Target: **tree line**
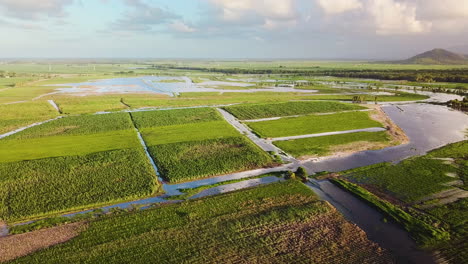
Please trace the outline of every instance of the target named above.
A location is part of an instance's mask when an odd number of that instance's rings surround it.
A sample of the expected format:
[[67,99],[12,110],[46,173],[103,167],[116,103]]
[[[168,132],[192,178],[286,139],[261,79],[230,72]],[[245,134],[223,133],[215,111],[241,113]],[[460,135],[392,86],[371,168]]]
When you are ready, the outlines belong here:
[[447,82],[468,83],[468,69],[456,69],[434,70],[429,69],[421,70],[368,70],[364,69],[360,70],[350,69],[320,69],[320,67],[311,68],[302,70],[296,69],[279,68],[261,69],[233,68],[209,68],[184,66],[166,65],[153,65],[153,68],[162,70],[167,69],[198,71],[213,73],[221,73],[229,75],[234,74],[281,74],[297,76],[329,76],[347,78],[360,78],[386,80],[402,80],[418,82]]

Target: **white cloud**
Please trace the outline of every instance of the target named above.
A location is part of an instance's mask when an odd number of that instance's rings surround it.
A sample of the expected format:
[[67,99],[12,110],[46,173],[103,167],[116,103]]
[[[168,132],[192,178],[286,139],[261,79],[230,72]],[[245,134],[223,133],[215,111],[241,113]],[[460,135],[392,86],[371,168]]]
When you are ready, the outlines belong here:
[[178,20],[176,21],[175,21],[169,25],[170,28],[177,32],[186,33],[191,33],[196,31],[196,29],[190,26],[189,26],[183,22],[179,20]]
[[408,3],[398,2],[394,0],[370,0],[367,10],[373,18],[375,23],[376,33],[381,35],[404,34],[425,33],[430,31],[433,24],[429,21],[418,20],[416,17],[416,5],[412,3]]
[[297,0],[217,0],[208,0],[214,6],[218,13],[219,18],[223,21],[229,23],[237,23],[241,24],[246,23],[261,25],[264,29],[275,29],[284,26],[289,26],[294,25],[298,18],[298,14],[296,6]]
[[353,10],[359,9],[363,7],[363,4],[358,0],[318,0],[318,5],[323,9],[325,13],[330,15],[339,14]]
[[466,19],[468,18],[468,1],[462,0],[417,0],[417,16],[424,19],[451,20],[463,18]]
[[278,20],[266,19],[263,25],[262,24],[262,28],[269,30],[275,30],[285,28],[291,28],[297,25],[298,24],[297,20]]
[[11,17],[30,20],[34,20],[39,19],[45,16],[50,17],[61,17],[65,15],[64,7],[65,7],[74,3],[74,0],[0,0],[0,8],[6,15]]
[[110,27],[115,30],[126,31],[149,31],[153,30],[154,26],[162,24],[167,23],[175,19],[179,18],[179,16],[165,9],[155,6],[150,5],[140,0],[125,0],[128,8],[125,12],[121,18],[114,22]]

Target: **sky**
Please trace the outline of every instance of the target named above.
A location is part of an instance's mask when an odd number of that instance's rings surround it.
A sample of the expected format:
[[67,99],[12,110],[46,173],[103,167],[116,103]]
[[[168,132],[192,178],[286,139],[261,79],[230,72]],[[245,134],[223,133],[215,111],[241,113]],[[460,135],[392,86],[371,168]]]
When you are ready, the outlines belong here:
[[435,48],[444,48],[468,54],[468,0],[0,0],[0,57],[5,58],[205,58],[222,59],[239,58],[354,59],[402,59]]

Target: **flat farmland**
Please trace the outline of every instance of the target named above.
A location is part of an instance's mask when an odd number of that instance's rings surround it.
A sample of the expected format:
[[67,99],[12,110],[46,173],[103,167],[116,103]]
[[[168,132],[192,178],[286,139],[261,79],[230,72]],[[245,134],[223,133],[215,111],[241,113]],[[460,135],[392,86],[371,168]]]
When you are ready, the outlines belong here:
[[360,147],[366,149],[379,146],[389,142],[389,135],[385,132],[358,132],[356,133],[352,133],[337,135],[325,136],[282,141],[277,141],[273,144],[286,152],[298,158],[305,157],[325,156],[336,152],[345,151],[349,148],[357,149],[355,147]]
[[164,179],[171,182],[178,182],[233,172],[258,168],[272,163],[271,157],[238,132],[222,118],[220,114],[213,108],[196,108],[192,109],[149,111],[132,113],[133,120],[140,129],[149,151]]
[[246,123],[250,128],[261,137],[270,138],[303,135],[327,132],[342,131],[375,127],[382,127],[382,124],[369,118],[369,113],[365,112],[348,112],[325,115],[309,115],[297,117],[289,117],[276,120],[258,122]]
[[0,134],[2,134],[19,128],[25,126],[38,122],[43,121],[57,117],[58,113],[51,105],[44,101],[37,101],[33,102],[29,102],[13,104],[0,104]]
[[191,180],[203,177],[207,177],[239,171],[254,169],[266,166],[272,163],[271,157],[243,136],[209,139],[198,141],[182,142],[151,146],[149,148],[149,152],[154,159],[163,177],[170,182],[179,182]]
[[334,112],[366,109],[363,107],[358,105],[333,102],[315,101],[317,102],[295,101],[290,102],[263,104],[246,104],[224,107],[224,109],[239,119],[243,120],[252,119],[298,115],[302,115],[314,113],[319,113]]
[[83,155],[110,150],[141,147],[133,127],[129,114],[125,113],[118,114],[79,116],[67,117],[52,121],[26,130],[6,138],[0,141],[0,162],[7,162],[45,158],[50,157]]
[[128,113],[116,113],[112,114],[92,115],[70,116],[34,127],[28,129],[8,137],[14,139],[25,139],[42,137],[64,135],[86,135],[114,131],[125,130],[129,130],[134,128],[130,117]]
[[453,177],[447,176],[447,173],[457,173],[457,168],[451,164],[447,164],[442,160],[430,159],[432,158],[422,157],[417,157],[405,160],[397,164],[385,163],[375,165],[356,169],[349,172],[344,172],[346,178],[356,182],[368,184],[376,186],[385,191],[408,203],[414,202],[427,196],[453,187],[443,184],[453,181]]
[[369,240],[364,232],[356,226],[348,222],[334,209],[324,202],[318,200],[311,190],[298,181],[287,181],[197,200],[189,201],[178,204],[162,206],[156,209],[102,218],[91,222],[88,228],[77,237],[65,243],[51,247],[11,262],[14,263],[180,263],[354,263],[388,263],[391,258],[388,252]]
[[0,218],[10,221],[23,220],[66,211],[90,208],[94,206],[144,197],[157,192],[159,188],[155,173],[139,141],[128,112],[116,114],[73,116],[64,117],[23,131],[0,140],[0,195],[1,207]]
[[107,95],[95,95],[91,94],[88,96],[76,96],[54,95],[45,98],[54,100],[60,108],[64,114],[90,114],[98,112],[104,112],[119,111],[124,110],[129,107],[121,102],[122,96],[113,94]]
[[128,130],[129,131],[110,132],[88,135],[53,136],[21,140],[0,140],[0,162],[6,162],[37,159],[52,157],[67,156],[84,155],[96,152],[119,149],[140,147],[140,144],[134,131]]
[[198,141],[207,139],[211,139],[240,136],[239,135],[238,131],[225,121],[221,120],[222,121],[210,121],[206,122],[182,124],[176,125],[147,128],[142,129],[141,131],[144,136],[145,141],[149,146],[189,141]]
[[101,152],[78,156],[59,157],[15,162],[0,163],[0,218],[5,220],[12,221],[22,220],[60,212],[88,208],[96,205],[110,203],[147,196],[154,193],[158,190],[158,184],[151,166],[142,149],[129,149]]
[[152,127],[166,126],[183,124],[192,123],[197,123],[221,120],[223,120],[216,110],[212,108],[194,108],[190,109],[179,109],[171,110],[151,111],[147,111],[137,112],[131,113],[136,126],[140,129]]

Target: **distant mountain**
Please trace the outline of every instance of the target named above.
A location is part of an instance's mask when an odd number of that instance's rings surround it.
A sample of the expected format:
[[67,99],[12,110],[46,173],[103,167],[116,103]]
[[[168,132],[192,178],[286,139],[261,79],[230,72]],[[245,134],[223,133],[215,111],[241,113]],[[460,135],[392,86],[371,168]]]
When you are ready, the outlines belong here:
[[468,64],[468,56],[452,52],[442,49],[433,49],[433,50],[425,52],[410,58],[406,60],[398,61],[393,61],[393,63],[406,64],[423,64],[427,65],[432,64],[448,64],[452,65],[461,64]]

